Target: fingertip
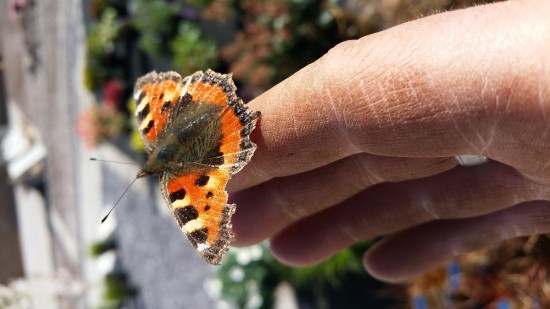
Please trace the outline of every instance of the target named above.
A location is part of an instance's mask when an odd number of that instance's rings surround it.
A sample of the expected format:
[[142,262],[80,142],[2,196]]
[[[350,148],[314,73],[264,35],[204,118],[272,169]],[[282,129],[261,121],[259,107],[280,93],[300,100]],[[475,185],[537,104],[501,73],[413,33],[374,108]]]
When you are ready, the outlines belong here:
[[365,254],[363,258],[363,264],[367,272],[377,279],[382,281],[394,283],[401,283],[421,274],[451,258],[453,254],[449,248],[449,244],[445,239],[445,233],[441,228],[442,222],[436,222],[428,224],[392,235],[380,241],[370,248]]
[[292,247],[291,242],[290,244],[283,241],[279,241],[275,237],[270,243],[270,249],[274,257],[280,262],[286,265],[294,267],[302,267],[311,266],[317,264],[322,261],[317,261],[308,259],[306,255],[299,254],[301,248]]
[[[373,277],[378,280],[390,283],[401,283],[409,278],[408,276],[404,276],[396,265],[395,256],[389,254],[383,250],[379,250],[379,245],[375,245],[365,252],[363,259],[363,265],[366,271]],[[403,261],[402,257],[400,261]]]

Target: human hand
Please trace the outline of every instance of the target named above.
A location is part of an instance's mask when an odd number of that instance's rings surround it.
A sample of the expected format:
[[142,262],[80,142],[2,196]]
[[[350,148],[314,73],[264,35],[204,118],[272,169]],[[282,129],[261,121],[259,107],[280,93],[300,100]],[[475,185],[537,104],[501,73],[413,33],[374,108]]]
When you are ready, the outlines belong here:
[[[271,250],[279,260],[291,265],[307,265],[316,263],[359,241],[389,235],[369,250],[364,257],[364,265],[373,276],[388,281],[400,281],[421,273],[457,254],[485,247],[513,237],[537,233],[550,233],[550,35],[550,1],[513,1],[440,14],[398,26],[383,32],[340,44],[323,57],[249,103],[251,107],[262,112],[262,117],[252,138],[259,146],[251,163],[230,182],[229,191],[240,191],[231,197],[239,205],[232,222],[238,245],[249,245],[271,237]],[[489,163],[473,167],[457,166],[454,155],[477,154],[491,158]]]

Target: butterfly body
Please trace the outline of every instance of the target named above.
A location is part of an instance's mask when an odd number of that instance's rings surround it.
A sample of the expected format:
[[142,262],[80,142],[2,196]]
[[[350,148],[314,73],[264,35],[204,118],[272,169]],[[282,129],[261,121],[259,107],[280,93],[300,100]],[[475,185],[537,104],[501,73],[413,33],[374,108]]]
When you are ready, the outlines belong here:
[[137,177],[159,174],[162,192],[168,205],[180,227],[200,255],[210,264],[219,264],[224,253],[233,239],[230,220],[236,206],[227,204],[227,195],[225,187],[230,177],[241,169],[250,159],[256,147],[250,140],[249,135],[254,128],[260,112],[251,112],[235,94],[236,89],[230,75],[223,75],[207,70],[183,78],[174,72],[160,73],[152,72],[138,79],[134,92],[136,103],[136,116],[143,141],[149,157]]

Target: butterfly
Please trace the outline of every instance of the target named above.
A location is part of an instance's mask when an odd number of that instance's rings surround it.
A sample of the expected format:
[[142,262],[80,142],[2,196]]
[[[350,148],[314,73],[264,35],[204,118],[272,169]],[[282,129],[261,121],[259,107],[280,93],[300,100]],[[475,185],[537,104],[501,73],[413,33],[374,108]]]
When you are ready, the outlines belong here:
[[139,78],[134,88],[135,114],[142,141],[149,156],[136,178],[152,175],[159,175],[161,190],[168,206],[180,227],[200,256],[210,264],[219,265],[223,255],[234,238],[230,221],[237,205],[227,204],[228,196],[225,187],[232,175],[241,170],[250,160],[257,146],[249,138],[260,115],[259,111],[251,111],[236,94],[236,88],[230,74],[220,74],[210,70],[204,72],[200,71],[182,78],[177,72],[158,73],[153,71]]

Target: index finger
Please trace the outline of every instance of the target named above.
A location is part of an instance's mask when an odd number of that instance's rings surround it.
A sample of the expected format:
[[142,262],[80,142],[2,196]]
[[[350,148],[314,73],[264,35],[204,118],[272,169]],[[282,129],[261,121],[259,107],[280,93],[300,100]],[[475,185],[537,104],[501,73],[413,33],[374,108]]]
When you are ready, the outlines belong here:
[[528,171],[540,172],[540,162],[530,163],[524,159],[538,147],[548,153],[550,146],[547,142],[516,149],[516,137],[548,131],[549,104],[541,104],[550,100],[550,66],[543,50],[550,50],[550,34],[548,23],[544,21],[550,9],[547,3],[533,1],[525,3],[509,2],[489,5],[437,15],[401,25],[380,33],[357,40],[341,43],[321,58],[271,89],[250,103],[251,108],[262,111],[262,119],[251,137],[259,146],[250,164],[230,184],[231,191],[247,188],[274,178],[308,171],[359,152],[398,157],[441,157],[462,154],[482,154]]

